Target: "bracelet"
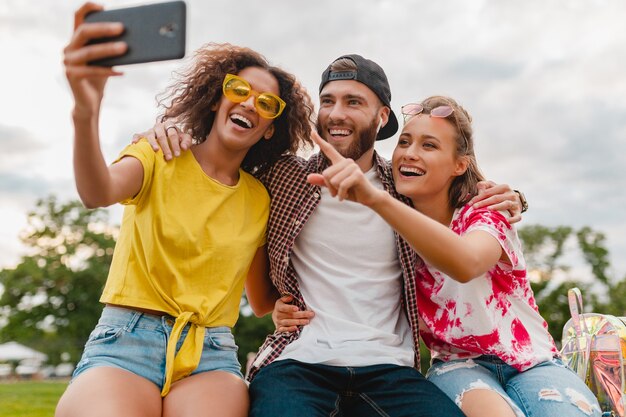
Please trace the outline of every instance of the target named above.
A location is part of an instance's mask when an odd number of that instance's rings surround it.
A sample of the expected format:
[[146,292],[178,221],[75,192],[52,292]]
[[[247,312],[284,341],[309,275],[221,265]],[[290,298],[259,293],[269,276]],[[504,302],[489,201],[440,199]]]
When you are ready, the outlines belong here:
[[521,191],[517,190],[513,190],[514,192],[518,194],[519,199],[521,203],[521,213],[525,213],[528,210],[529,206],[524,194]]

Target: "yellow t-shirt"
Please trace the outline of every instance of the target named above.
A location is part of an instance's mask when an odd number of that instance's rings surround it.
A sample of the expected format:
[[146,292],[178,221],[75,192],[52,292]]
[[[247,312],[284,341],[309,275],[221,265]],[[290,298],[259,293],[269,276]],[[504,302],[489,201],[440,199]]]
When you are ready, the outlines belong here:
[[[119,155],[135,157],[142,163],[144,174],[141,190],[136,196],[121,203],[126,204],[119,237],[101,302],[162,311],[177,318],[168,348],[165,395],[170,383],[187,375],[196,368],[200,358],[205,327],[233,326],[238,318],[240,300],[246,275],[256,250],[265,244],[265,233],[269,210],[269,196],[263,185],[248,173],[240,169],[240,179],[235,186],[224,185],[206,175],[190,150],[168,162],[164,160],[161,152],[155,153],[146,140],[125,148]],[[181,331],[188,322],[192,325],[180,351],[173,363],[175,345]]]

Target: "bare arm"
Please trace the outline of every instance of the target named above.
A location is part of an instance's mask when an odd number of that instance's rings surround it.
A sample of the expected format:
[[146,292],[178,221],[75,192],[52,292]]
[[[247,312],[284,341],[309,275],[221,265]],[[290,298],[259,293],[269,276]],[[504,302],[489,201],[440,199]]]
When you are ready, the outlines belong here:
[[74,163],[75,181],[80,198],[87,208],[105,207],[135,195],[139,192],[143,179],[143,167],[139,161],[132,157],[125,157],[115,164],[107,166],[101,151],[97,129],[90,129],[90,125],[98,122],[92,120],[84,122],[75,118],[74,123],[75,128],[74,149]]
[[502,256],[503,250],[496,238],[483,231],[476,231],[460,236],[445,226],[397,200],[387,193],[381,190],[381,199],[369,207],[374,210],[394,228],[416,251],[424,260],[452,278],[460,282],[467,282],[483,274],[493,267]]
[[458,235],[447,227],[397,200],[384,190],[377,189],[369,182],[355,162],[343,157],[330,145],[316,135],[312,135],[316,143],[333,164],[321,174],[311,174],[308,179],[310,183],[328,187],[331,194],[341,199],[348,199],[366,205],[375,211],[411,245],[421,257],[441,271],[460,282],[466,282],[481,275],[495,265],[503,252],[498,240],[483,231],[472,232],[462,236]]
[[254,257],[248,273],[245,286],[247,298],[251,308],[257,317],[261,317],[274,310],[274,303],[281,296],[272,283],[269,276],[269,263],[266,244],[258,249]]
[[64,50],[64,61],[65,71],[74,99],[74,106],[72,114],[74,129],[74,165],[76,186],[82,202],[89,208],[106,206],[134,195],[140,190],[143,176],[143,169],[140,162],[133,158],[126,158],[111,167],[107,167],[100,148],[99,129],[99,117],[104,88],[109,77],[123,74],[111,68],[86,65],[87,62],[95,59],[120,55],[126,51],[127,45],[121,42],[111,42],[93,45],[87,45],[88,40],[120,34],[124,28],[120,23],[84,23],[84,16],[91,11],[102,10],[101,6],[91,3],[85,3],[75,14],[74,34]]

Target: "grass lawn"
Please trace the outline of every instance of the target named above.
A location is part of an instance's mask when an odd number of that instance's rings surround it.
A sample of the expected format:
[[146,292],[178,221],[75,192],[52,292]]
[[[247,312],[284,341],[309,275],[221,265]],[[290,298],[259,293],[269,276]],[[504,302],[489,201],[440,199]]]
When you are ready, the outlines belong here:
[[50,417],[54,415],[54,411],[59,398],[65,390],[68,381],[21,381],[19,382],[0,382],[0,417]]

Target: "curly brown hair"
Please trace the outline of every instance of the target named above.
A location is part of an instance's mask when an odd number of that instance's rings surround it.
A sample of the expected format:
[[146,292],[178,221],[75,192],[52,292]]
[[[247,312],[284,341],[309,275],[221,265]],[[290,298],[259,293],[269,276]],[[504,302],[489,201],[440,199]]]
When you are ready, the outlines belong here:
[[422,101],[422,105],[426,114],[429,114],[431,110],[437,107],[447,105],[453,108],[453,113],[445,118],[454,128],[456,133],[456,151],[457,157],[465,157],[468,161],[468,166],[464,174],[455,177],[451,184],[448,194],[450,206],[456,208],[463,206],[468,200],[478,192],[477,183],[484,180],[485,178],[478,166],[475,155],[472,123],[472,119],[468,112],[452,98],[444,96],[431,96]]
[[204,141],[212,128],[215,117],[215,111],[210,109],[221,99],[223,79],[227,73],[237,74],[246,67],[256,67],[266,70],[275,77],[279,85],[279,95],[286,103],[285,111],[273,121],[275,132],[270,140],[259,140],[247,153],[241,166],[246,171],[259,177],[283,154],[294,153],[301,147],[312,146],[310,134],[314,111],[311,99],[307,92],[292,74],[270,64],[264,56],[248,48],[227,44],[209,43],[196,51],[192,63],[188,69],[177,74],[178,78],[165,92],[159,100],[159,105],[165,108],[164,114],[159,118],[161,122],[174,118],[181,128],[194,138],[196,144]]

